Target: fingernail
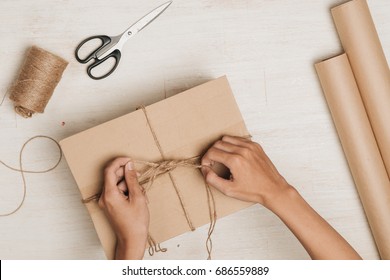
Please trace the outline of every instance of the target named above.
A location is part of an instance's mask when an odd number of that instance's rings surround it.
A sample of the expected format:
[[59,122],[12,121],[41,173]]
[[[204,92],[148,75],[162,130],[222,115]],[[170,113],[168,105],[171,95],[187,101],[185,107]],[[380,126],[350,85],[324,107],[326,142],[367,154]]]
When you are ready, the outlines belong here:
[[130,171],[133,170],[132,162],[129,161],[126,165],[126,169]]

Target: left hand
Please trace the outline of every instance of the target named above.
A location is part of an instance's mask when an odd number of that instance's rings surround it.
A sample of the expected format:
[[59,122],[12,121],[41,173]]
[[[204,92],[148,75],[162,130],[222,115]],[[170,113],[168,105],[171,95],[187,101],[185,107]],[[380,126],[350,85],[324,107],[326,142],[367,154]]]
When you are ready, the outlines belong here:
[[104,171],[104,185],[102,194],[99,200],[99,206],[103,209],[109,220],[112,227],[116,234],[117,240],[115,259],[142,259],[145,251],[147,241],[149,222],[149,213],[146,198],[137,179],[137,172],[133,169],[133,165],[130,159],[122,157],[117,158],[107,165]]

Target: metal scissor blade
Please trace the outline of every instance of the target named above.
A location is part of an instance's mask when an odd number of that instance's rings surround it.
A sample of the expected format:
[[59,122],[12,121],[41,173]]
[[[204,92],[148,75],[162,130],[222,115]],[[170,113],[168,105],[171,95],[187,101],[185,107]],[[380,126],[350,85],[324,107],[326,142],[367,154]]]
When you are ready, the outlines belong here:
[[130,36],[134,35],[143,29],[152,22],[169,7],[172,3],[172,1],[168,1],[150,12],[134,24],[124,32],[124,36],[126,34]]
[[102,59],[113,52],[115,49],[121,50],[121,49],[127,40],[136,34],[144,28],[149,24],[168,8],[173,1],[168,1],[150,12],[135,23],[120,35],[113,37],[109,37],[111,38],[111,42],[95,54],[98,59]]

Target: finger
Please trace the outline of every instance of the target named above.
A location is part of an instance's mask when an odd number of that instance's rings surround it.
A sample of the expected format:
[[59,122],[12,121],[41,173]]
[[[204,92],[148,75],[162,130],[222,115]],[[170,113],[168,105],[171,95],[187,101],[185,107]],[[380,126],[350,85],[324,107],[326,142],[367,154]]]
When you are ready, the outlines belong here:
[[107,165],[106,169],[113,169],[114,171],[118,170],[121,166],[123,166],[132,159],[128,158],[129,157],[117,157]]
[[204,177],[206,178],[206,177],[208,173],[211,168],[212,167],[207,164],[203,164],[203,160],[202,163],[201,171]]
[[118,182],[116,172],[130,160],[129,158],[119,157],[121,158],[117,158],[107,165],[107,166],[104,171],[105,189],[105,191],[109,191],[116,187],[116,186]]
[[239,152],[239,150],[243,147],[232,143],[224,141],[225,140],[220,140],[216,142],[215,143],[213,146],[223,151],[230,153],[235,153]]
[[[261,154],[262,156],[266,156],[266,155],[263,148],[259,143],[251,141],[250,139],[242,138],[243,137],[228,136],[224,136],[223,139],[224,143],[225,141],[232,144],[237,145],[243,148],[248,149],[257,153]],[[237,149],[236,153],[243,155],[245,151],[242,149]]]
[[122,181],[117,185],[118,187],[118,188],[123,195],[128,196],[128,189],[125,181],[124,180]]
[[206,177],[206,181],[210,186],[214,187],[226,195],[230,195],[229,194],[231,187],[231,181],[224,179],[218,176],[213,170],[209,170]]
[[218,162],[221,163],[229,168],[231,168],[230,164],[230,160],[229,160],[233,154],[219,149],[213,146],[206,153],[203,157],[201,163],[202,165],[207,166],[212,166],[214,162]]
[[131,161],[127,163],[125,167],[125,178],[129,195],[135,197],[143,194],[140,187],[137,176],[137,172],[133,169],[133,164]]
[[119,169],[115,171],[115,174],[117,178],[117,184],[118,184],[122,181],[124,180],[124,167],[120,167]]
[[248,143],[249,144],[253,142],[249,139],[241,137],[233,136],[229,136],[227,135],[222,137],[222,141],[230,143],[236,145],[240,146],[247,147]]

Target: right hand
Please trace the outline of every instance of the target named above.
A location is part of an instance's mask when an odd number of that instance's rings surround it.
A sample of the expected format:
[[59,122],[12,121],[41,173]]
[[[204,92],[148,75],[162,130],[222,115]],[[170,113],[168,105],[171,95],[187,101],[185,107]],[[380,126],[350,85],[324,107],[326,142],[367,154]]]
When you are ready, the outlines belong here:
[[[226,195],[235,198],[245,201],[256,202],[268,207],[270,203],[285,191],[292,188],[279,173],[260,145],[245,138],[229,136],[224,136],[221,140],[217,141],[206,153],[203,157],[201,162],[205,167],[202,168],[202,172],[205,177],[208,184],[216,188]],[[220,177],[210,168],[215,162],[218,162],[226,166],[230,170],[231,176],[230,181]]]
[[[343,237],[339,234],[319,215],[315,212],[299,194],[279,173],[259,144],[253,142],[247,139],[237,137],[225,136],[221,140],[216,142],[206,153],[202,159],[202,165],[208,166],[201,168],[208,184],[216,188],[226,195],[242,200],[260,203],[276,214],[286,224],[301,243],[313,259],[362,259],[359,255]],[[219,162],[229,168],[232,176],[230,180],[222,179],[210,168],[214,162]]]

